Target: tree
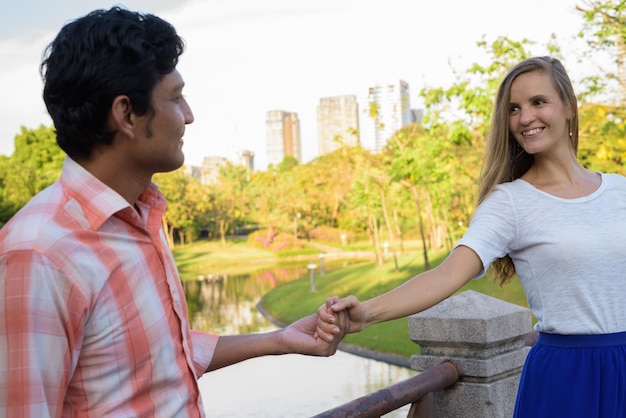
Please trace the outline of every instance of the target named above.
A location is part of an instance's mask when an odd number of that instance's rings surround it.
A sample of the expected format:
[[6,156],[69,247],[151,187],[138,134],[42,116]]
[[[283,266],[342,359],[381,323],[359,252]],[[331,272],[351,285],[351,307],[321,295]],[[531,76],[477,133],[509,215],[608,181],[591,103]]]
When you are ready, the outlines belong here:
[[626,109],[622,106],[599,104],[583,104],[579,110],[579,143],[578,158],[581,163],[591,171],[615,172],[626,175]]
[[581,5],[576,5],[576,10],[582,13],[583,21],[583,28],[579,34],[580,37],[585,39],[590,47],[591,53],[596,54],[598,50],[611,51],[617,69],[615,74],[607,69],[602,71],[606,74],[587,78],[590,90],[602,92],[606,87],[604,80],[609,79],[616,80],[618,87],[618,103],[623,106],[626,102],[626,2],[622,0],[597,0],[595,1],[583,1]]
[[452,154],[449,150],[451,143],[443,138],[434,138],[425,130],[414,123],[403,128],[392,137],[384,150],[385,158],[391,180],[398,182],[408,189],[415,203],[420,235],[422,241],[425,269],[429,268],[428,250],[430,246],[427,241],[424,216],[426,212],[431,213],[430,220],[431,225],[438,224],[432,215],[432,211],[423,203],[434,190],[434,186],[449,179],[451,169],[449,163]]
[[248,173],[246,167],[233,165],[232,163],[228,163],[220,169],[217,183],[210,187],[213,194],[213,218],[219,232],[222,245],[226,246],[226,236],[229,230],[237,225],[245,222],[248,218],[248,198],[246,193],[246,189],[248,185]]
[[360,147],[348,147],[344,146],[330,153],[325,154],[300,167],[298,171],[298,186],[304,193],[304,197],[309,203],[311,222],[315,225],[323,225],[337,229],[342,221],[341,217],[347,206],[347,197],[352,187],[357,163],[366,152]]
[[206,223],[206,216],[212,203],[211,197],[207,188],[201,185],[198,180],[186,174],[183,167],[179,169],[168,173],[158,173],[153,176],[153,181],[158,184],[161,192],[167,200],[167,207],[163,221],[169,244],[173,247],[176,232],[180,245],[192,241],[199,231],[200,225]]
[[14,213],[29,201],[33,196],[58,179],[63,165],[65,154],[56,143],[56,135],[53,128],[41,125],[36,129],[28,129],[22,126],[20,133],[14,138],[14,151],[9,159],[4,161],[4,171],[0,188],[3,204],[9,211]]
[[379,185],[375,179],[383,176],[379,156],[368,154],[363,154],[356,168],[354,175],[354,179],[349,197],[350,207],[350,215],[364,225],[374,249],[377,264],[382,265],[384,261],[381,242],[381,225],[380,218],[382,214],[382,205],[381,194]]

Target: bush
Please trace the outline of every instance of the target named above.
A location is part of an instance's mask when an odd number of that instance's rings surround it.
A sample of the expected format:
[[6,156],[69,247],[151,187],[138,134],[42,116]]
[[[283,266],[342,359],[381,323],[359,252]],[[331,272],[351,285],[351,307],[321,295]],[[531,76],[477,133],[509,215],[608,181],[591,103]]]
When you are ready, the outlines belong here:
[[323,226],[319,226],[308,232],[311,239],[324,242],[330,243],[343,244],[341,236],[344,235],[346,244],[355,241],[355,234],[352,232],[330,227]]
[[267,230],[260,230],[250,234],[248,237],[248,242],[255,247],[267,249],[275,252],[279,252],[293,250],[300,250],[306,247],[306,243],[298,239],[293,237],[293,235],[284,233],[278,233]]

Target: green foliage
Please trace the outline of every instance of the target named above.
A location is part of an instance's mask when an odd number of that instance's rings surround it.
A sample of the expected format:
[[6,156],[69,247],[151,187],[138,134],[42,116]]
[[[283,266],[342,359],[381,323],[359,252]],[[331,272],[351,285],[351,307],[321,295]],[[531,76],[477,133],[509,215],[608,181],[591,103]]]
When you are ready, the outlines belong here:
[[286,155],[283,159],[278,165],[276,170],[280,173],[286,172],[291,170],[295,167],[299,165],[299,164],[298,160],[294,157],[290,155]]
[[585,39],[590,46],[592,50],[603,49],[616,46],[618,43],[626,41],[626,29],[624,25],[626,18],[626,2],[622,0],[598,0],[594,1],[582,1],[583,6],[578,6],[577,9],[582,14],[584,25],[578,36]]
[[626,175],[626,109],[621,106],[594,104],[588,104],[581,107],[579,111],[580,127],[578,158],[584,166],[593,171],[615,172]]
[[164,221],[170,245],[173,246],[176,237],[179,243],[192,242],[197,236],[200,226],[207,223],[206,216],[212,203],[212,199],[207,188],[201,185],[199,181],[185,174],[182,168],[169,173],[158,173],[153,176],[153,181],[158,184],[161,192],[166,198],[168,202]]
[[576,7],[583,19],[583,26],[578,36],[587,42],[590,49],[583,54],[584,63],[595,63],[594,57],[601,51],[609,52],[615,64],[615,71],[601,67],[600,64],[596,63],[599,74],[593,74],[587,77],[583,81],[587,88],[582,97],[586,100],[587,96],[596,96],[610,91],[611,82],[616,83],[618,88],[618,101],[623,105],[626,101],[626,64],[624,60],[626,56],[626,2],[622,0],[596,0],[592,1],[583,1]]
[[234,233],[235,227],[244,225],[249,222],[249,216],[248,214],[251,203],[247,193],[249,185],[249,174],[246,168],[242,166],[237,166],[227,162],[220,170],[217,182],[209,186],[212,199],[211,211],[209,216],[212,229],[218,232],[223,245],[225,245],[227,233]]
[[38,129],[29,129],[22,127],[20,133],[14,137],[14,151],[10,158],[0,158],[0,217],[0,222],[4,222],[32,198],[37,193],[58,179],[61,171],[65,155],[56,143],[56,136],[53,128],[41,125]]

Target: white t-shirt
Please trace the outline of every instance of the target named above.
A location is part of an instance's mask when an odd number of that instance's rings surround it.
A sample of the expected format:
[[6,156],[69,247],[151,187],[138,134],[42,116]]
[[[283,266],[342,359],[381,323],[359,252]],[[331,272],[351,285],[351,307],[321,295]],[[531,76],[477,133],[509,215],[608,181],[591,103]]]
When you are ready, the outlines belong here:
[[543,192],[522,179],[498,185],[477,209],[468,231],[457,245],[464,245],[474,250],[481,259],[485,271],[494,260],[509,254],[513,260],[517,273],[525,290],[530,308],[537,319],[536,330],[555,334],[592,334],[622,332],[626,331],[626,178],[615,174],[601,174],[601,186],[588,196],[572,199],[564,199]]

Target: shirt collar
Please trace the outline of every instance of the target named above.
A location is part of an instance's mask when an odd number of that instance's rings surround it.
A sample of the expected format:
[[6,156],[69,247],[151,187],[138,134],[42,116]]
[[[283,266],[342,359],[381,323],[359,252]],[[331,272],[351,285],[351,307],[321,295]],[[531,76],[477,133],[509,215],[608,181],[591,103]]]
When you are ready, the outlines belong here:
[[[109,187],[80,165],[69,157],[66,157],[64,163],[60,179],[62,185],[81,207],[86,218],[93,229],[97,230],[112,216],[119,212],[136,214],[135,209],[118,193]],[[137,203],[143,216],[150,214],[149,218],[156,216],[159,221],[166,208],[166,201],[155,184],[151,183],[140,196]],[[142,220],[141,224],[146,225],[146,220]],[[135,216],[139,222],[139,216]]]

